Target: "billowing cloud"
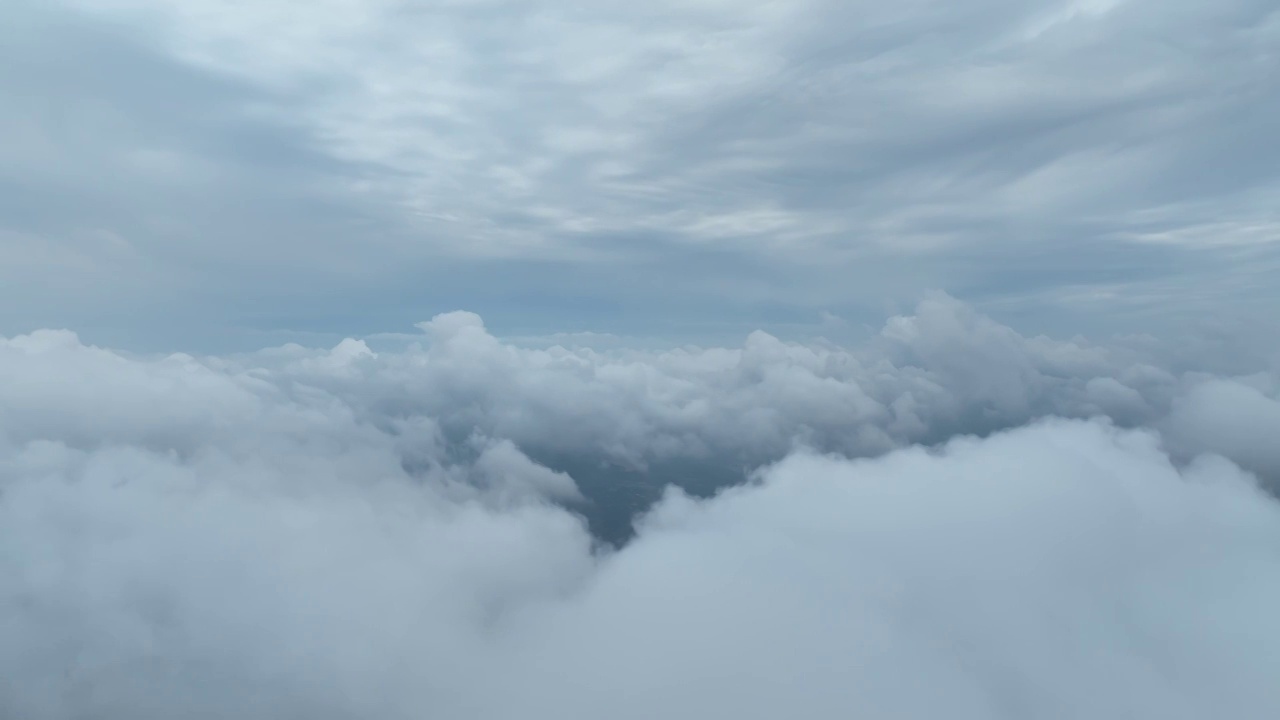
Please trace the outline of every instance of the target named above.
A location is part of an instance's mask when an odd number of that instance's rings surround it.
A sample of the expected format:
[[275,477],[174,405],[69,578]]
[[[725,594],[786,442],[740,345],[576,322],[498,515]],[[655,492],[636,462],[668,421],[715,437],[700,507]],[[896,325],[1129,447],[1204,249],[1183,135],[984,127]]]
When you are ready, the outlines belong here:
[[14,0],[0,15],[0,380],[0,717],[22,720],[218,718],[1040,718],[1280,718],[1280,555],[1280,345],[1267,328],[1280,301],[1278,15],[1265,0],[879,2],[547,2]]
[[[446,313],[420,325],[423,334],[405,348],[375,352],[366,341],[347,339],[326,351],[294,345],[229,357],[130,357],[81,343],[73,333],[48,330],[6,341],[2,356],[16,382],[0,388],[6,436],[17,442],[51,440],[89,450],[109,442],[193,455],[210,446],[248,458],[277,440],[381,455],[393,475],[401,465],[411,474],[474,465],[492,487],[504,486],[514,474],[566,500],[575,492],[557,472],[609,475],[666,480],[716,474],[709,487],[739,480],[746,471],[802,447],[868,457],[913,443],[934,444],[957,434],[985,434],[1047,416],[1109,418],[1123,427],[1159,426],[1172,453],[1184,459],[1205,451],[1221,453],[1275,483],[1280,462],[1266,439],[1278,409],[1274,379],[1266,373],[1235,378],[1169,371],[1149,349],[1025,337],[941,293],[922,301],[912,314],[891,318],[872,340],[860,347],[785,342],[764,332],[753,332],[739,348],[595,349],[584,346],[527,347],[492,336],[477,314]],[[642,491],[635,500],[642,505],[654,499]]]
[[[1280,699],[1268,676],[1280,646],[1265,598],[1277,598],[1276,555],[1267,548],[1280,531],[1280,507],[1257,491],[1249,478],[1219,459],[1206,459],[1180,472],[1168,463],[1150,434],[1117,432],[1098,423],[1054,422],[980,440],[957,440],[936,454],[915,449],[864,462],[801,454],[763,472],[757,484],[700,504],[672,495],[649,517],[637,541],[606,562],[581,594],[522,616],[534,649],[519,657],[534,679],[515,696],[553,716],[680,717],[872,716],[893,718],[1200,717],[1220,711],[1238,717],[1265,717]],[[573,692],[555,681],[568,676]]]
[[1272,440],[1280,430],[1280,404],[1275,379],[1266,373],[1233,381],[1203,377],[1185,393],[1174,400],[1172,411],[1164,426],[1169,437],[1187,453],[1212,452],[1231,457],[1244,466],[1280,484],[1280,450]]
[[[736,348],[637,349],[515,345],[493,336],[474,313],[448,313],[423,324],[420,340],[400,350],[350,338],[325,351],[294,345],[231,356],[134,356],[84,344],[69,331],[43,331],[0,342],[0,715],[22,718],[539,717],[840,717],[959,718],[1275,716],[1280,700],[1272,675],[1280,642],[1272,616],[1280,595],[1280,508],[1275,499],[1277,384],[1269,372],[1239,377],[1173,371],[1139,348],[1025,337],[944,295],[932,296],[860,347],[794,344],[757,332]],[[615,525],[645,509],[633,535]]]

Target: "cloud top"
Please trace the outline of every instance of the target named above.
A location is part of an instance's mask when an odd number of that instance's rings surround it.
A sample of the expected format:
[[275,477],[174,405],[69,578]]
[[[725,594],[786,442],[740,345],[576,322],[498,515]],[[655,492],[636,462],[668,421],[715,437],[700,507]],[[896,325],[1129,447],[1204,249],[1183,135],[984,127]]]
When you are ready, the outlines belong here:
[[[1273,609],[1280,600],[1280,507],[1271,495],[1278,460],[1267,430],[1279,406],[1270,374],[1230,377],[1161,370],[1137,350],[1021,336],[945,296],[932,297],[860,348],[788,343],[758,332],[737,348],[658,350],[517,347],[488,333],[477,315],[456,312],[427,322],[417,347],[376,351],[357,339],[320,351],[292,345],[234,357],[134,357],[81,343],[73,333],[47,331],[0,340],[0,493],[0,714],[20,718],[535,717],[845,717],[851,712],[891,718],[1205,717],[1272,717],[1280,704],[1270,672],[1280,661]],[[644,510],[634,532],[602,533],[602,519]]]

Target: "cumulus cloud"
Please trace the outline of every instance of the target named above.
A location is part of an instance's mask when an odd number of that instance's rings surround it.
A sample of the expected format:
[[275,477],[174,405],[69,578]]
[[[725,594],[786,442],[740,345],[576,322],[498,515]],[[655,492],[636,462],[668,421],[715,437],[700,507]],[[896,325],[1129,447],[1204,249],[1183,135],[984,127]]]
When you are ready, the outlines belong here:
[[1164,426],[1169,437],[1187,453],[1214,452],[1233,458],[1243,466],[1270,479],[1280,487],[1280,451],[1274,441],[1280,431],[1280,396],[1274,378],[1268,375],[1259,375],[1230,381],[1214,378],[1201,378],[1185,393],[1174,400],[1172,410]]
[[[376,352],[363,340],[346,339],[327,351],[291,345],[228,357],[130,357],[81,343],[73,333],[48,330],[8,340],[0,350],[11,377],[25,378],[0,389],[5,431],[13,442],[49,440],[88,450],[113,442],[192,457],[208,447],[250,458],[280,440],[325,452],[378,454],[389,473],[463,472],[490,488],[515,486],[571,500],[576,492],[559,472],[597,475],[667,480],[718,473],[703,490],[742,478],[746,471],[802,447],[869,457],[912,443],[934,444],[957,434],[985,434],[1045,416],[1107,417],[1121,426],[1160,426],[1173,453],[1184,459],[1205,451],[1218,452],[1273,481],[1277,457],[1265,439],[1278,404],[1271,374],[1223,378],[1161,369],[1158,358],[1139,348],[1025,337],[942,293],[923,300],[912,314],[891,318],[871,341],[859,347],[785,342],[764,332],[753,332],[740,347],[661,350],[515,345],[492,335],[474,313],[446,313],[420,325],[423,334],[405,349]],[[638,489],[637,503],[651,502],[653,494]]]
[[102,451],[87,461],[59,448],[32,449],[19,459],[31,475],[7,482],[0,509],[5,598],[0,705],[12,717],[420,717],[423,713],[463,717],[774,717],[785,711],[809,716],[1016,718],[1080,714],[1095,717],[1269,717],[1280,705],[1271,675],[1280,641],[1268,619],[1280,594],[1274,545],[1280,538],[1280,510],[1237,468],[1213,458],[1176,470],[1148,433],[1122,433],[1097,423],[1051,423],[991,438],[955,442],[937,454],[911,449],[861,463],[802,453],[760,473],[755,483],[706,502],[673,493],[649,515],[637,540],[612,555],[593,555],[583,526],[548,505],[498,511],[443,501],[430,487],[330,485],[323,475],[291,477],[284,487],[245,486],[238,470],[191,469],[134,452]]
[[[0,342],[0,715],[19,718],[316,717],[778,717],[1112,717],[1273,717],[1280,709],[1271,671],[1280,661],[1273,609],[1280,598],[1280,508],[1274,499],[1276,383],[1270,373],[1233,377],[1171,372],[1137,349],[1022,336],[944,295],[932,296],[859,348],[789,343],[756,332],[739,347],[650,350],[514,346],[492,335],[476,314],[450,313],[424,323],[418,344],[390,351],[351,338],[326,351],[290,345],[238,356],[132,356],[84,344],[71,332],[43,331]],[[634,533],[608,522],[640,513]]]
[[[1101,346],[1080,338],[1069,341],[1024,336],[940,292],[920,302],[911,314],[892,317],[875,337],[861,347],[786,342],[765,332],[754,332],[737,348],[691,346],[659,351],[617,348],[601,352],[585,345],[530,347],[505,342],[491,334],[476,314],[446,313],[420,325],[425,335],[404,350],[377,355],[346,340],[328,353],[300,348],[241,356],[224,361],[237,373],[264,373],[333,395],[354,413],[375,422],[404,417],[430,417],[448,438],[462,438],[474,432],[511,440],[527,451],[591,456],[635,470],[668,460],[732,457],[751,466],[776,459],[798,444],[855,455],[874,455],[911,442],[936,443],[958,433],[983,433],[1018,425],[1040,416],[1108,417],[1126,427],[1155,423],[1196,397],[1206,376],[1164,369],[1158,354],[1139,346]],[[1225,386],[1246,388],[1262,412],[1274,405],[1275,388],[1259,386],[1266,375],[1216,378]],[[1171,441],[1186,442],[1197,433],[1170,433]],[[1230,449],[1188,445],[1188,452]]]
[[[861,463],[801,453],[761,473],[757,484],[700,504],[674,494],[649,516],[637,541],[607,561],[580,596],[528,614],[540,662],[529,692],[572,716],[679,717],[873,716],[894,718],[1201,717],[1218,712],[1241,717],[1266,717],[1280,699],[1269,674],[1280,648],[1265,598],[1276,598],[1275,554],[1266,548],[1280,530],[1278,507],[1257,491],[1248,477],[1221,460],[1208,459],[1179,473],[1146,433],[1121,433],[1100,424],[1053,422],[981,440],[957,440],[935,454],[916,449]],[[560,693],[552,678],[567,668],[578,691]]]

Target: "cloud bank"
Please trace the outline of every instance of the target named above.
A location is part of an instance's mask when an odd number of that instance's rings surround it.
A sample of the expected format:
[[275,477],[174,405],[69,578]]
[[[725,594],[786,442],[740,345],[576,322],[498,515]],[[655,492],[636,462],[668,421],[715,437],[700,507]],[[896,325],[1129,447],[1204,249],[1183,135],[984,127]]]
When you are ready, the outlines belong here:
[[0,716],[19,718],[495,718],[872,716],[885,718],[1274,717],[1280,708],[1272,671],[1279,664],[1280,508],[1272,496],[1279,467],[1280,389],[1272,372],[1235,377],[1169,370],[1139,349],[1024,337],[938,294],[858,348],[791,344],[757,332],[740,347],[657,350],[522,347],[493,337],[473,313],[448,313],[423,324],[420,340],[394,351],[352,338],[326,351],[291,345],[243,355],[138,357],[85,345],[67,331],[43,331],[0,342]]

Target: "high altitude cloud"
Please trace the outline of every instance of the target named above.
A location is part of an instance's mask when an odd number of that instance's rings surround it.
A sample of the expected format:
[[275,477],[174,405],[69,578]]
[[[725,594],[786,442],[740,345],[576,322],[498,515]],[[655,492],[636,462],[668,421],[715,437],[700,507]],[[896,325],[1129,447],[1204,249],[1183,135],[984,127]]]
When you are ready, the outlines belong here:
[[[109,16],[112,11],[153,23],[166,46],[192,63],[269,87],[303,89],[318,79],[331,81],[304,95],[305,123],[321,145],[340,157],[397,172],[393,178],[372,178],[428,216],[472,229],[460,252],[521,252],[528,243],[553,253],[590,251],[556,237],[648,230],[674,234],[684,241],[752,240],[788,256],[803,241],[930,246],[968,240],[966,230],[1027,222],[1056,239],[1080,231],[1070,214],[1087,208],[1107,234],[1174,243],[1274,241],[1272,217],[1235,190],[1274,192],[1274,181],[1249,134],[1266,132],[1260,113],[1278,108],[1258,94],[1273,82],[1264,59],[1280,30],[1265,1],[1182,1],[1167,9],[1134,2],[1014,3],[992,0],[960,6],[923,0],[892,5],[867,2],[662,2],[637,10],[602,1],[560,6],[534,2],[426,3],[398,0],[328,2],[302,9],[282,1],[239,5],[111,0],[71,3]],[[1228,178],[1196,172],[1203,162],[1226,151],[1235,170]],[[1244,206],[1197,208],[1196,201],[1225,193]],[[993,164],[993,153],[1016,150]],[[794,182],[799,171],[816,182]]]
[[[1220,331],[1228,314],[1234,336],[1265,343],[1247,330],[1276,304],[1278,152],[1271,136],[1280,114],[1274,56],[1280,25],[1267,0],[876,2],[663,1],[632,9],[615,2],[340,0],[314,3],[128,0],[16,1],[0,17],[0,82],[13,101],[0,108],[1,147],[0,307],[38,308],[4,318],[6,334],[67,323],[155,349],[158,334],[209,350],[255,345],[251,331],[352,333],[430,316],[445,306],[479,308],[494,325],[523,333],[573,328],[699,336],[708,325],[811,324],[822,310],[867,319],[885,299],[906,302],[932,286],[1025,317],[1025,327],[1199,335]],[[677,313],[694,329],[655,321]]]
[[[70,332],[46,331],[0,341],[0,716],[28,718],[531,717],[805,717],[972,718],[1275,716],[1280,702],[1272,671],[1280,661],[1273,609],[1280,600],[1280,506],[1265,490],[1280,462],[1271,439],[1280,408],[1274,377],[1173,373],[1136,350],[1024,337],[945,296],[933,296],[860,349],[790,344],[756,333],[742,347],[654,351],[523,348],[494,338],[473,313],[449,313],[424,324],[420,346],[380,353],[353,339],[326,351],[289,346],[238,356],[135,357],[83,344]],[[644,507],[631,493],[658,499],[627,543],[600,544],[600,515]],[[672,478],[705,496],[713,485],[734,485],[702,500],[661,486]],[[676,479],[662,474],[680,463],[721,473]]]

